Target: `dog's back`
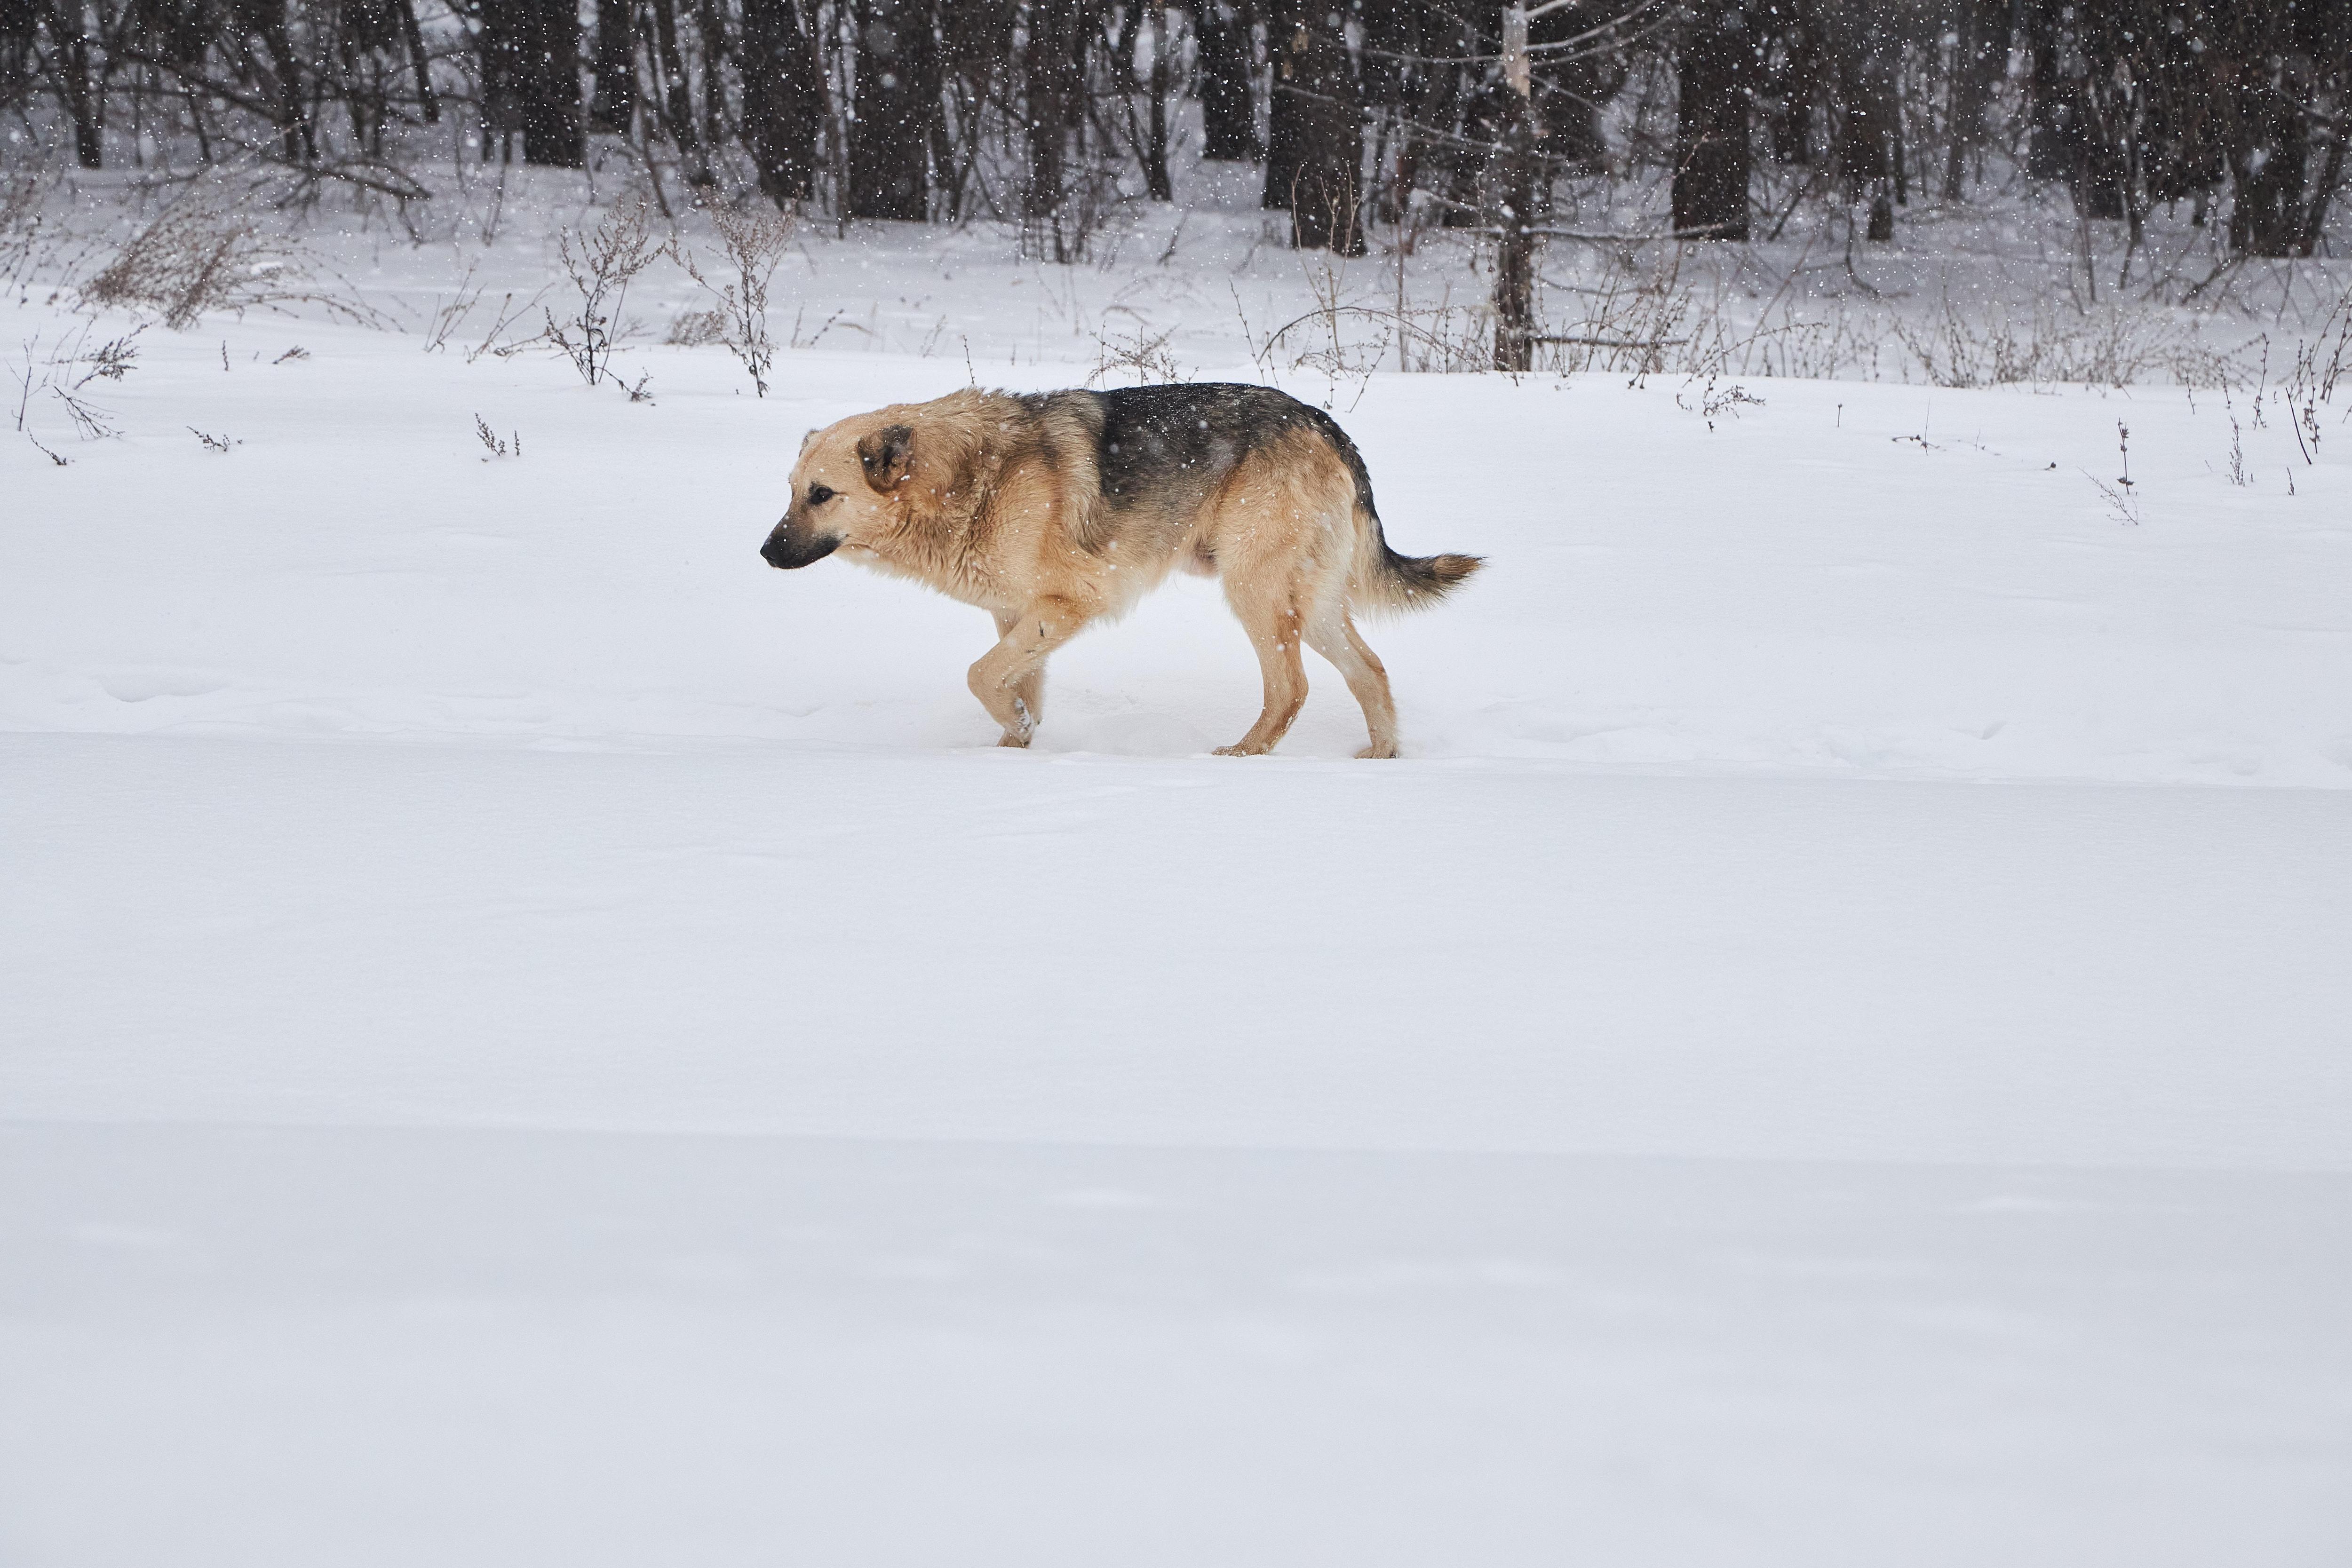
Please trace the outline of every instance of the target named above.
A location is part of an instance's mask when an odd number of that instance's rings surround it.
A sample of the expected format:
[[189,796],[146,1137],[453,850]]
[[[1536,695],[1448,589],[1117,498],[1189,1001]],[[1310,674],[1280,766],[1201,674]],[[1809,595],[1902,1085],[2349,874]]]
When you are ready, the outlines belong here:
[[[1249,384],[1209,382],[1033,394],[1021,400],[1044,425],[1082,424],[1093,436],[1094,464],[1103,515],[1095,530],[1105,539],[1137,532],[1165,538],[1186,532],[1256,466],[1260,481],[1293,488],[1334,460],[1344,472],[1360,544],[1349,574],[1349,600],[1367,609],[1391,611],[1426,606],[1472,573],[1480,564],[1475,557],[1447,554],[1426,558],[1402,557],[1388,546],[1379,517],[1369,471],[1355,444],[1330,415],[1276,389]],[[1213,528],[1197,539],[1206,566],[1217,549]]]

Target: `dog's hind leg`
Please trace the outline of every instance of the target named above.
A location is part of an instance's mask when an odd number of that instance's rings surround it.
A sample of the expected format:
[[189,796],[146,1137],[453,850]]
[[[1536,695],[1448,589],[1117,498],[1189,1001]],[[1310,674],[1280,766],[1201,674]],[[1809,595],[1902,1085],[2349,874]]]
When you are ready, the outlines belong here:
[[1046,656],[1085,626],[1087,617],[1076,605],[1064,599],[1043,598],[1013,617],[998,617],[1002,630],[998,644],[971,666],[967,678],[971,691],[1003,728],[999,745],[1024,748],[1030,743],[1038,716],[1024,692],[1042,695],[1042,668]]
[[1389,758],[1397,756],[1397,726],[1393,702],[1383,664],[1359,634],[1343,605],[1309,622],[1304,632],[1309,645],[1339,670],[1365,714],[1371,744],[1356,755],[1365,758]]
[[1239,743],[1215,750],[1221,756],[1261,755],[1273,749],[1285,735],[1303,706],[1307,692],[1301,649],[1302,620],[1296,593],[1287,583],[1269,593],[1254,584],[1244,586],[1231,573],[1225,579],[1228,601],[1242,622],[1260,663],[1265,692],[1262,714]]

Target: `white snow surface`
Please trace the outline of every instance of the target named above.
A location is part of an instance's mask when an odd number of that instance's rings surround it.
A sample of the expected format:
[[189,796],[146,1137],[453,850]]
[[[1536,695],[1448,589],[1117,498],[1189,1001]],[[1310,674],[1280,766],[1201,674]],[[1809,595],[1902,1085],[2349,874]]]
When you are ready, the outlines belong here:
[[[2285,430],[2206,393],[1757,382],[1744,405],[1675,378],[1290,377],[1357,437],[1398,548],[1486,553],[1489,569],[1438,611],[1367,629],[1397,684],[1407,757],[1357,763],[1361,719],[1328,668],[1279,756],[1213,758],[1256,712],[1255,665],[1212,584],[1183,580],[1057,656],[1036,747],[1007,753],[962,684],[986,617],[836,561],[778,574],[756,557],[805,428],[963,384],[1070,385],[1091,367],[820,350],[789,352],[761,401],[718,350],[641,350],[657,401],[634,404],[538,353],[467,362],[402,335],[256,316],[144,336],[139,370],[101,392],[121,438],[0,444],[0,1561],[40,1565],[606,1564],[2336,1564],[2352,1544],[2352,434],[2305,464]],[[11,341],[69,325],[57,306],[22,305]],[[2126,425],[2134,522],[2100,496],[2119,478]],[[2232,418],[2254,482],[2229,481]],[[477,414],[522,453],[486,456]]]

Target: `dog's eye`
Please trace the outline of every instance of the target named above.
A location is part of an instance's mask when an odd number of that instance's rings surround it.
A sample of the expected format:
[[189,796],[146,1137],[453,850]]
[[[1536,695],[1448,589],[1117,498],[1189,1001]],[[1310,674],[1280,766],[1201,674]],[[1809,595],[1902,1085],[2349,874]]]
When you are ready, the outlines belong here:
[[821,505],[833,498],[837,492],[821,483],[811,486],[807,495],[807,503],[812,506]]

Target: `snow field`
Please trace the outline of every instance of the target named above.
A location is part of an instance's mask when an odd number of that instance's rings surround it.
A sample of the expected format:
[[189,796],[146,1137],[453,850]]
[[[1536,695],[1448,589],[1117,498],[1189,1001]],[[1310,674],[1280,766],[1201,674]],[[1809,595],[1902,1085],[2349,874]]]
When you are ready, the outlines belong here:
[[50,1124],[0,1139],[8,1333],[0,1349],[12,1562],[415,1563],[810,1562],[861,1564],[1543,1562],[1645,1564],[2323,1563],[2340,1554],[2345,1373],[2342,1274],[2314,1256],[2346,1213],[2340,1177],[1545,1156],[460,1131]]
[[[425,355],[415,338],[256,318],[144,338],[141,369],[105,392],[121,440],[0,447],[0,1556],[29,1563],[2326,1563],[2350,1545],[2338,1493],[2352,1450],[2352,488],[2342,456],[2179,390],[1978,392],[1769,381],[1709,421],[1704,385],[1601,378],[1293,380],[1358,437],[1399,548],[1486,552],[1491,570],[1438,612],[1368,629],[1397,682],[1407,758],[1356,764],[1360,718],[1328,668],[1280,756],[1210,758],[1256,711],[1255,664],[1212,585],[1184,580],[1057,656],[1037,747],[1004,754],[962,683],[986,619],[836,562],[782,575],[756,558],[803,429],[964,383],[961,359],[798,351],[763,403],[715,350],[643,350],[658,401],[634,405],[547,359]],[[971,372],[1021,388],[1084,379],[1025,362]],[[2107,505],[2127,423],[2136,524]],[[2229,482],[2232,413],[2255,483]],[[18,337],[68,324],[25,306]]]

